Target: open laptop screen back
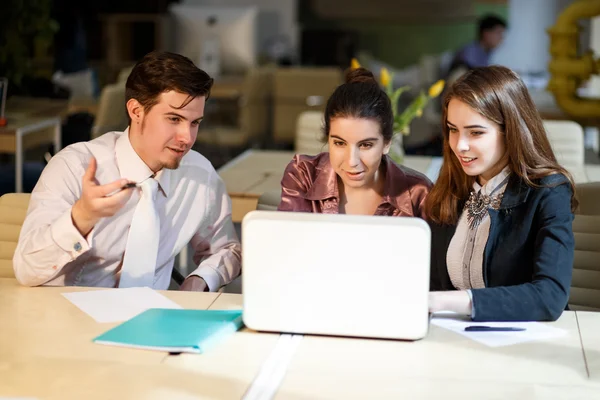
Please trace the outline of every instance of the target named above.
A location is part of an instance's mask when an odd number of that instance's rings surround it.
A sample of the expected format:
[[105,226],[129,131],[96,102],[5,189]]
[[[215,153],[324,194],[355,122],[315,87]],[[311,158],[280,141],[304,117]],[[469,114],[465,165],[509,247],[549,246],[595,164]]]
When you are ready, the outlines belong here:
[[403,339],[419,339],[427,333],[430,244],[430,229],[422,219],[397,217],[339,215],[254,211],[246,216],[242,226],[244,323],[252,329],[268,331]]

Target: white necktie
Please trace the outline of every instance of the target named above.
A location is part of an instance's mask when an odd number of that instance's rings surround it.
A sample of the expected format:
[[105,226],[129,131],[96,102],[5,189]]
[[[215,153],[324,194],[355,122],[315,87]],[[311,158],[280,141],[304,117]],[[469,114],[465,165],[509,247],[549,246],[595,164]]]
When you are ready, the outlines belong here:
[[158,187],[158,183],[154,178],[149,178],[141,183],[142,194],[134,213],[129,232],[121,272],[119,287],[123,288],[128,287],[140,287],[144,286],[153,287],[154,278],[157,261],[160,231],[160,223],[158,213],[156,209],[155,202]]

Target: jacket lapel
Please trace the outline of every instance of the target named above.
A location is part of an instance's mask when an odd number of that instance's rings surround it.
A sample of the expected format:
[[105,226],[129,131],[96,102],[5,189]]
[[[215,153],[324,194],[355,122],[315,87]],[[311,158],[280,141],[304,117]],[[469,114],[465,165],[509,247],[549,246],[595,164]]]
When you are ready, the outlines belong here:
[[503,196],[499,209],[504,209],[513,208],[521,204],[525,203],[529,194],[531,189],[517,174],[513,173],[510,178]]

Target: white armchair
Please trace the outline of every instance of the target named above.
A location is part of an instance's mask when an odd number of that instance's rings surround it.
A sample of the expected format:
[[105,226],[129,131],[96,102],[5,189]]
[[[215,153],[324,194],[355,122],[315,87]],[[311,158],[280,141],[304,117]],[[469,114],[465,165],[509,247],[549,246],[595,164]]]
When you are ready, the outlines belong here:
[[125,82],[121,81],[114,84],[107,84],[102,90],[99,101],[98,108],[92,129],[92,138],[95,138],[107,132],[116,130],[121,131],[128,127],[128,117],[126,108],[125,93]]
[[544,120],[543,122],[552,148],[560,165],[567,169],[573,176],[576,183],[584,183],[589,181],[585,168],[585,162],[584,133],[582,127],[574,121],[554,120]]
[[324,113],[321,111],[304,111],[299,116],[297,120],[295,137],[294,142],[294,149],[296,153],[301,154],[315,155],[328,149],[327,143],[322,142],[323,130],[322,132]]

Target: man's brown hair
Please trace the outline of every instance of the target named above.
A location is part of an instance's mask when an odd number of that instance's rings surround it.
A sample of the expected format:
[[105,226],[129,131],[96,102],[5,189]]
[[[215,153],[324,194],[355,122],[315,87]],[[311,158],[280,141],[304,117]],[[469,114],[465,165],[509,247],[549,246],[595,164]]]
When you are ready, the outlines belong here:
[[[178,108],[183,108],[195,98],[203,96],[208,99],[214,81],[207,73],[195,66],[190,59],[179,54],[164,52],[154,51],[144,56],[133,68],[127,80],[125,94],[126,102],[133,98],[141,104],[145,112],[150,111],[152,107],[158,103],[160,94],[171,91],[187,94],[188,98]],[[131,120],[128,114],[129,124]]]

